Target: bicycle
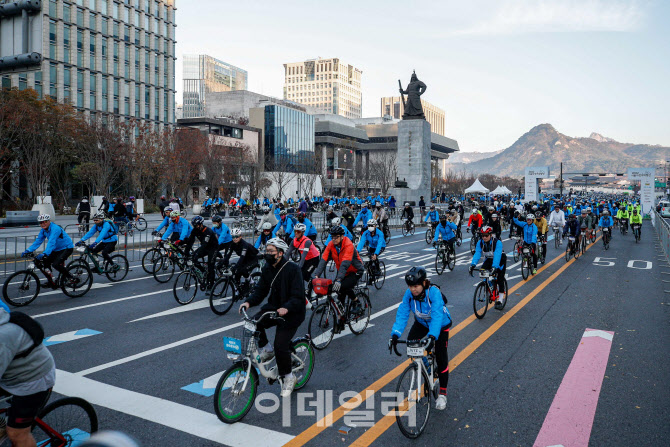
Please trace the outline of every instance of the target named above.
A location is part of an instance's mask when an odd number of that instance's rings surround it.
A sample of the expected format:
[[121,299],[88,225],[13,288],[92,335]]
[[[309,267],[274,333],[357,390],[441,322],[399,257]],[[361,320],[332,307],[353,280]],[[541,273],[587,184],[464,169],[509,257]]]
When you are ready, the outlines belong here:
[[581,252],[581,254],[584,254],[586,249],[588,236],[587,238],[586,233],[586,232],[584,228],[581,229],[580,238],[580,245],[579,249]]
[[185,253],[181,250],[170,240],[163,240],[163,243],[167,245],[165,253],[160,257],[154,260],[152,271],[154,279],[160,283],[166,283],[170,281],[174,275],[176,266],[182,271],[186,268],[185,259]]
[[[366,284],[370,285],[374,285],[377,290],[381,289],[385,281],[386,273],[385,263],[377,257],[376,263],[370,259],[370,254],[365,260],[364,258],[365,273],[366,277],[364,279]],[[376,275],[376,269],[378,269],[380,273]]]
[[611,237],[610,234],[610,228],[608,227],[602,227],[602,238],[605,251],[606,250],[608,250]]
[[[470,248],[471,254],[474,254],[476,250],[477,242],[479,241],[479,237],[477,231],[473,231],[470,241]],[[468,229],[468,233],[470,231],[469,227]]]
[[371,312],[371,304],[368,296],[363,288],[354,288],[355,298],[351,300],[348,296],[343,304],[338,298],[338,294],[331,291],[333,281],[329,279],[322,279],[320,284],[313,285],[317,300],[323,296],[327,298],[325,302],[318,305],[314,310],[309,321],[308,332],[312,345],[319,350],[325,349],[331,342],[335,334],[341,333],[346,323],[353,334],[358,335],[362,334],[368,326]]
[[[497,302],[499,294],[497,279],[494,273],[490,270],[480,269],[479,276],[482,280],[476,287],[473,298],[473,308],[475,316],[479,319],[482,319],[486,314],[489,304]],[[505,296],[501,303],[498,310],[503,310],[506,304],[508,298],[507,293],[508,287],[506,278],[503,278]]]
[[628,228],[628,220],[626,219],[620,219],[620,229],[622,236],[627,234]]
[[155,261],[164,255],[167,251],[162,240],[161,236],[153,236],[156,246],[146,251],[143,256],[141,261],[144,271],[149,274],[153,274],[153,270]]
[[331,225],[327,224],[329,225],[324,225],[322,229],[321,236],[320,234],[321,243],[325,245],[326,242],[330,234]]
[[[405,344],[407,348],[406,352],[411,361],[407,367],[400,376],[396,388],[396,394],[400,401],[394,410],[398,427],[404,436],[411,439],[417,439],[423,432],[427,424],[431,409],[431,399],[437,399],[439,391],[439,380],[436,376],[436,362],[434,353],[424,354],[427,339],[420,340],[397,340],[397,344]],[[397,356],[401,356],[394,344],[393,349]]]
[[435,259],[435,269],[437,274],[440,275],[444,272],[446,266],[452,272],[455,266],[456,255],[452,248],[443,241],[440,238],[436,244],[437,251]]
[[[98,431],[98,420],[95,410],[91,404],[83,399],[75,397],[66,397],[50,403],[40,410],[31,428],[31,432],[38,446],[61,447],[69,447],[79,445],[87,439],[94,433]],[[12,396],[0,397],[0,418],[5,418],[11,404]],[[0,447],[10,447],[10,443],[7,439],[5,442],[0,441]]]
[[522,248],[521,259],[521,271],[523,279],[525,280],[529,277],[532,270],[532,253],[534,250],[528,243],[524,243]]
[[433,240],[435,228],[429,223],[429,225],[425,233],[425,240],[427,245],[431,245],[431,244]]
[[[240,421],[247,415],[255,401],[259,385],[259,373],[268,380],[270,386],[279,380],[275,357],[261,364],[260,359],[260,351],[258,347],[258,339],[260,334],[257,330],[257,326],[264,318],[281,319],[276,312],[265,312],[256,320],[249,317],[243,308],[244,329],[240,338],[224,337],[224,349],[228,352],[227,357],[235,363],[226,370],[218,381],[214,395],[214,409],[217,416],[222,422],[230,424]],[[315,359],[315,354],[308,336],[292,339],[291,344],[292,373],[297,376],[294,390],[299,390],[307,384],[313,372]]]
[[406,218],[402,226],[402,233],[403,237],[410,235],[414,235],[415,230],[415,226],[414,222]]
[[173,285],[173,295],[176,301],[181,305],[185,305],[191,303],[197,294],[198,289],[205,291],[207,283],[207,265],[197,260],[187,256],[185,259],[185,267],[183,271],[179,273]]
[[253,217],[245,215],[237,215],[233,224],[233,229],[238,228],[243,231],[256,232],[257,225],[258,221],[254,215]]
[[388,245],[391,239],[391,233],[388,224],[384,221],[381,226],[385,241],[386,244]]
[[461,225],[459,225],[457,226],[456,235],[456,246],[460,247],[462,244],[462,238]]
[[41,287],[40,281],[35,271],[36,269],[42,272],[44,276],[64,293],[68,297],[74,298],[82,296],[90,290],[92,283],[92,274],[88,266],[67,266],[66,271],[74,278],[69,281],[62,281],[60,273],[54,282],[50,271],[47,271],[42,260],[35,259],[34,255],[31,254],[27,256],[34,259],[29,263],[27,268],[16,272],[9,276],[4,283],[3,288],[3,296],[5,301],[10,304],[17,307],[26,306],[36,299],[40,291]]
[[640,229],[641,225],[639,224],[632,224],[631,226],[632,228],[636,243],[638,243],[639,242],[641,238],[641,234]]
[[229,267],[225,267],[220,276],[214,283],[210,292],[209,301],[211,310],[218,315],[225,315],[232,307],[235,302],[245,300],[255,285],[259,282],[261,274],[258,269],[254,269],[244,283],[239,282],[235,279],[233,274]]
[[[101,267],[99,260],[100,255],[92,253],[89,245],[84,244],[75,247],[75,251],[79,253],[79,257],[74,259],[68,264],[68,268],[75,265],[81,265],[85,266],[98,275],[105,275],[110,281],[115,282],[121,281],[127,276],[129,269],[129,264],[127,258],[121,254],[111,255],[112,263],[110,264],[105,258]],[[89,259],[92,265],[89,265]]]
[[545,256],[543,252],[542,247],[546,242],[546,235],[544,234],[539,234],[537,238],[537,244],[539,253],[538,254],[538,259],[544,266],[545,262]]
[[573,256],[576,260],[580,255],[581,253],[579,248],[577,245],[576,241],[576,237],[572,236],[568,236],[568,243],[566,247],[566,252],[565,256],[566,262],[569,261],[571,256]]
[[552,227],[554,235],[555,247],[557,249],[561,246],[562,242],[562,238],[560,232],[559,226],[557,225],[553,225]]

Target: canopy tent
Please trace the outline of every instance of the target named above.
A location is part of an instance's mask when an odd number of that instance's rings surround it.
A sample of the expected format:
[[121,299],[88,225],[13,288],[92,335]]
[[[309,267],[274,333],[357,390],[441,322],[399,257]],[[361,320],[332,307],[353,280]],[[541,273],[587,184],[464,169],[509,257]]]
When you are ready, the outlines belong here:
[[489,193],[492,195],[497,195],[506,194],[506,193],[503,187],[499,186],[497,186],[494,190]]
[[489,190],[480,183],[479,179],[476,179],[474,183],[468,188],[464,191],[465,194],[476,193],[484,193],[484,194],[489,192]]
[[501,187],[503,191],[502,193],[505,194],[512,194],[512,191],[507,188],[506,186],[503,186]]

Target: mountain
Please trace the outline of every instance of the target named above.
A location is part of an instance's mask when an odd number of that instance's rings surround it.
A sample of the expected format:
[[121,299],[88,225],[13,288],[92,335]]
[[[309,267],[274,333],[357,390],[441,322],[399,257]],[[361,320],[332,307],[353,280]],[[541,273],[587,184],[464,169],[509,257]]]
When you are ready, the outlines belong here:
[[470,163],[482,160],[488,158],[492,157],[502,152],[502,150],[491,152],[457,152],[453,154],[447,159],[447,163],[453,164],[460,163]]
[[491,173],[496,175],[523,176],[526,167],[541,166],[549,166],[552,173],[558,174],[561,161],[565,172],[625,173],[628,167],[643,167],[654,166],[670,157],[670,147],[643,144],[621,143],[593,132],[588,138],[574,138],[560,133],[550,124],[542,124],[534,127],[522,136],[511,146],[490,157],[470,162],[459,163],[453,167],[476,173]]

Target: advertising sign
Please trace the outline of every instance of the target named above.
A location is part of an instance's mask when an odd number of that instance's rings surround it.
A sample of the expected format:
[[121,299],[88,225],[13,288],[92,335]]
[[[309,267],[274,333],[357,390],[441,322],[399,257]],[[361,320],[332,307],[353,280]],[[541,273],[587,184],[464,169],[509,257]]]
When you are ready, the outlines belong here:
[[654,204],[655,171],[655,168],[628,168],[628,181],[640,181],[640,201],[642,208],[642,214],[649,214]]
[[550,175],[549,166],[543,167],[530,167],[525,169],[525,191],[524,202],[534,201],[538,201],[538,184],[539,180],[544,178],[548,178]]

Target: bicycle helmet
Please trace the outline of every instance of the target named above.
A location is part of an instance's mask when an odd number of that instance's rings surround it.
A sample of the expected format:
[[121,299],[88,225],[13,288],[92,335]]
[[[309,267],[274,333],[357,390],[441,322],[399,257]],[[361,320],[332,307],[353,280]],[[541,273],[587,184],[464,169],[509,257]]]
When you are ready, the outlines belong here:
[[375,205],[377,208],[381,208],[382,206],[383,205],[379,202],[378,201]]
[[535,219],[535,215],[531,213],[530,213],[526,215],[526,220],[533,220]]
[[263,231],[271,231],[272,229],[272,224],[269,222],[264,222],[261,227]]
[[266,243],[266,245],[271,245],[275,247],[285,253],[288,249],[288,245],[280,238],[276,237],[271,239]]
[[533,205],[531,209],[533,210],[531,211],[537,211],[538,208],[537,205]]
[[262,207],[262,211],[264,212],[268,212],[270,209],[269,207],[265,205],[265,206]]
[[431,205],[430,208],[432,210],[436,209],[435,208],[435,205]]
[[196,226],[203,225],[204,223],[204,218],[201,216],[194,216],[191,222],[194,227]]
[[491,213],[491,218],[498,218],[498,214],[497,213],[493,213],[492,215]]
[[493,231],[492,227],[489,226],[485,226],[481,228],[479,232],[482,235],[490,235],[494,232]]
[[493,206],[489,206],[488,209],[489,213],[490,212],[494,211],[494,207]]
[[135,201],[135,197],[134,196],[130,196],[129,199],[131,201]]
[[341,219],[340,217],[336,217],[331,220],[331,225],[334,226],[339,226],[341,223]]
[[180,213],[178,211],[174,210],[170,212],[170,217],[179,217],[180,215]]
[[242,233],[241,229],[237,228],[233,228],[230,232],[230,233],[233,238],[240,237],[241,237]]
[[37,219],[38,222],[50,221],[51,220],[51,216],[48,214],[40,214]]
[[82,200],[88,200],[88,196],[84,196],[83,195]]
[[422,285],[427,278],[427,272],[423,267],[419,266],[414,266],[416,267],[411,267],[409,271],[405,274],[405,281],[408,286],[417,285]]
[[211,219],[213,223],[218,223],[222,222],[222,220],[221,216],[217,215],[213,216],[212,219]]
[[404,205],[405,207],[409,207],[410,206],[408,202],[407,201]]
[[577,216],[574,214],[570,214],[569,217],[569,219],[576,219]]
[[287,211],[285,210],[281,210],[280,213],[281,217],[282,216],[287,214]]
[[609,215],[609,210],[605,209],[603,211],[603,215]]
[[101,220],[105,218],[105,214],[103,211],[99,211],[95,213],[92,218],[95,220],[99,219]]
[[333,236],[341,235],[342,237],[345,233],[345,230],[339,225],[335,226],[330,229],[330,235]]
[[590,212],[591,210],[592,212],[592,208],[590,206],[585,209]]
[[159,198],[162,200],[166,200],[166,196],[164,195],[163,195]]
[[306,225],[302,223],[296,223],[294,227],[294,231],[298,231],[303,232],[306,230]]

